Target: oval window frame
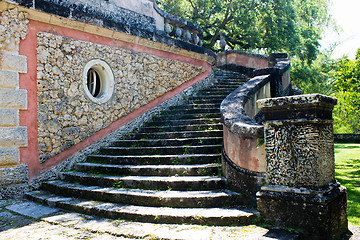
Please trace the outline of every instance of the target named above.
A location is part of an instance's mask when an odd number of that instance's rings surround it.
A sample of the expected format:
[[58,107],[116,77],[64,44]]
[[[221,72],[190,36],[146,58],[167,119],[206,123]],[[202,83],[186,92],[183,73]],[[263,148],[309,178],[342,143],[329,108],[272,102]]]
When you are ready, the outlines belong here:
[[[114,92],[115,85],[114,76],[113,72],[111,68],[105,61],[98,59],[93,59],[88,62],[85,66],[83,70],[83,88],[85,93],[90,100],[96,103],[100,104],[108,102],[112,97]],[[100,79],[100,91],[98,95],[96,97],[92,95],[89,90],[88,85],[88,73],[92,68],[99,75]]]

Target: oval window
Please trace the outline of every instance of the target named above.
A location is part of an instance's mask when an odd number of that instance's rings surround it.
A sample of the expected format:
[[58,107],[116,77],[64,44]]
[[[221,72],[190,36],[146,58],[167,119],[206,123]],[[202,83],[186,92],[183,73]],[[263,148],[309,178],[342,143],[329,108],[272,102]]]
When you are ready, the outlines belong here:
[[88,70],[87,79],[87,86],[90,93],[94,98],[98,97],[101,89],[101,81],[100,76],[95,69],[92,68]]
[[99,59],[95,59],[88,62],[84,68],[83,75],[83,84],[84,90],[87,96],[93,101],[97,103],[104,103],[110,100],[113,94],[114,90],[114,76],[112,71],[109,65],[105,62]]

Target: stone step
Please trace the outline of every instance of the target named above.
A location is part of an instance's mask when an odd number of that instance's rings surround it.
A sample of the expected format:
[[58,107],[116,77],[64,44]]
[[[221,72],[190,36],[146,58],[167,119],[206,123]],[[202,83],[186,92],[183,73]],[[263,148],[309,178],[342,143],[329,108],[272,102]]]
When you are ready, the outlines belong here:
[[216,85],[223,86],[231,85],[235,85],[237,86],[241,85],[247,81],[248,81],[248,79],[233,77],[229,78],[218,78]]
[[165,190],[155,190],[133,189],[118,188],[86,185],[70,183],[58,180],[43,182],[42,189],[43,190],[64,196],[79,197],[89,199],[96,201],[101,201],[115,203],[131,204],[139,206],[166,207],[186,208],[207,207],[217,207],[234,206],[238,204],[239,194],[228,190],[187,191]]
[[99,154],[110,155],[160,155],[167,154],[165,155],[173,154],[171,155],[188,154],[212,153],[220,153],[221,149],[221,145],[200,145],[198,146],[163,146],[141,147],[105,147],[100,150]]
[[196,96],[200,96],[205,94],[214,95],[218,95],[225,96],[229,94],[235,90],[232,88],[223,89],[225,88],[220,89],[214,88],[213,88],[211,89],[207,89],[201,90],[196,93]]
[[171,126],[166,126],[167,124],[166,122],[162,122],[165,123],[161,126],[153,126],[143,127],[139,129],[138,133],[146,133],[165,132],[169,132],[190,131],[198,131],[217,130],[222,130],[224,126],[220,123],[199,124],[187,124],[174,126],[169,124]]
[[186,104],[175,106],[173,106],[169,108],[170,110],[187,109],[201,109],[214,108],[218,108],[220,107],[220,103],[206,103],[200,104],[188,103],[190,104]]
[[136,140],[137,139],[129,140],[119,140],[113,143],[112,142],[112,146],[123,147],[134,147],[139,146],[143,147],[158,146],[164,146],[168,145],[172,146],[193,145],[193,144],[198,145],[217,145],[222,143],[222,137],[206,137],[204,138],[193,138],[171,139],[158,139]]
[[154,138],[155,139],[176,138],[188,138],[209,137],[220,137],[224,134],[222,130],[207,130],[205,131],[193,131],[165,132],[145,133],[139,133],[129,134],[128,137],[132,139],[150,139]]
[[188,99],[187,102],[189,103],[200,104],[213,103],[218,104],[220,105],[224,98],[216,98],[212,99],[196,98],[191,98],[193,99]]
[[206,207],[223,207],[234,206],[238,204],[237,200],[240,199],[239,194],[228,190],[186,191],[162,190],[126,189],[128,188],[117,188],[76,184],[66,182],[58,180],[53,180],[55,181],[44,182],[41,188],[45,191],[68,197],[76,197],[90,199],[94,201],[100,201],[114,203],[130,204],[140,206],[163,207],[187,208]]
[[222,101],[227,95],[222,96],[222,95],[205,94],[198,94],[194,96],[193,96],[188,99],[190,101],[196,99],[194,100],[200,99],[213,100],[217,99],[215,100],[220,100]]
[[125,156],[103,155],[88,155],[87,160],[94,163],[116,164],[125,165],[143,165],[141,164],[150,165],[167,165],[171,164],[176,165],[191,164],[203,164],[216,163],[220,163],[221,154],[190,154],[186,155],[131,155]]
[[75,166],[75,170],[79,171],[97,173],[109,174],[113,174],[127,176],[185,176],[202,176],[206,175],[210,176],[219,174],[221,164],[205,164],[183,165],[126,165],[106,164],[102,164],[85,162],[83,163],[77,163]]
[[161,113],[160,116],[167,116],[175,114],[203,114],[212,113],[216,113],[220,114],[220,108],[218,107],[214,108],[198,109],[178,109],[168,110]]
[[144,124],[144,127],[161,126],[180,126],[185,125],[204,124],[218,124],[221,122],[221,118],[200,118],[198,119],[175,119],[169,120],[165,119],[161,121],[150,121]]
[[168,190],[166,189],[181,190],[208,190],[221,189],[225,187],[225,179],[221,177],[211,176],[140,176],[120,176],[97,174],[93,174],[82,172],[65,172],[61,175],[66,181],[79,183],[89,185],[95,185],[105,187],[128,188],[155,189],[153,190],[159,189]]
[[205,119],[205,118],[209,119],[220,118],[220,110],[219,113],[201,113],[183,114],[175,114],[169,115],[171,114],[165,115],[167,116],[163,115],[156,116],[152,118],[152,121],[163,121],[176,120],[180,120],[199,119]]
[[198,92],[196,96],[210,95],[217,96],[221,96],[225,98],[228,94],[229,94],[234,90],[221,91],[213,90],[205,89],[207,90],[202,90]]
[[226,84],[217,86],[213,86],[209,88],[206,89],[210,90],[225,91],[230,91],[230,92],[234,91],[237,87],[241,86],[243,84],[239,84],[235,83],[233,85],[229,84]]
[[42,191],[35,191],[27,194],[27,198],[40,203],[53,207],[57,207],[81,213],[114,219],[123,219],[141,222],[181,224],[197,224],[223,226],[237,226],[251,224],[259,214],[253,210],[234,208],[177,208],[159,207],[139,206],[105,202],[93,201],[71,197],[64,197]]

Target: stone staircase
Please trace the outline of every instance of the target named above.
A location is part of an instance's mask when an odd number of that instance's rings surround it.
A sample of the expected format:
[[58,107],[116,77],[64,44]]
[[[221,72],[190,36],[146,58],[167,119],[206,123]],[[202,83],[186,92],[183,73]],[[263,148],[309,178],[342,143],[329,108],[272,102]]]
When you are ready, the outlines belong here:
[[175,106],[155,117],[137,132],[128,134],[127,138],[113,143],[111,147],[104,147],[97,154],[89,155],[86,162],[76,164],[75,171],[63,172],[61,179],[52,180],[43,182],[41,189],[27,194],[27,198],[40,203],[81,213],[115,219],[122,219],[143,222],[179,224],[200,224],[224,226],[229,225],[242,225],[251,223],[256,216],[256,212],[241,207],[242,201],[241,195],[228,189],[226,179],[221,176],[221,165],[222,127],[219,110],[221,101],[247,79],[241,75],[228,72],[216,71],[215,76],[217,83],[189,98],[183,105]]

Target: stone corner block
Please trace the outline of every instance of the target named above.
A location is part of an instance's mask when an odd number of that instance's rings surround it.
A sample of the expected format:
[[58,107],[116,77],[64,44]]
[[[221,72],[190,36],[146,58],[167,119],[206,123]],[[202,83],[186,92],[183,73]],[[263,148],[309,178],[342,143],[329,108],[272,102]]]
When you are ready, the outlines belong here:
[[8,88],[15,89],[19,87],[19,73],[10,71],[2,70],[0,70],[0,88]]
[[8,70],[22,73],[26,73],[27,71],[27,57],[22,55],[14,55],[8,52],[3,51],[1,52],[0,53],[0,69],[3,70]]
[[20,154],[19,149],[0,149],[0,167],[9,166],[19,165],[20,161]]
[[0,108],[7,109],[27,109],[27,90],[23,89],[16,89],[12,90],[6,89],[0,89]]
[[19,111],[14,109],[0,109],[0,127],[11,127],[18,126],[19,124]]
[[6,127],[0,128],[0,144],[1,148],[10,148],[23,147],[27,147],[28,145],[27,127],[23,126],[18,126],[20,127]]

